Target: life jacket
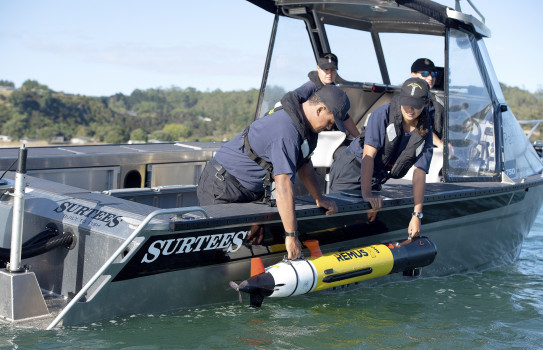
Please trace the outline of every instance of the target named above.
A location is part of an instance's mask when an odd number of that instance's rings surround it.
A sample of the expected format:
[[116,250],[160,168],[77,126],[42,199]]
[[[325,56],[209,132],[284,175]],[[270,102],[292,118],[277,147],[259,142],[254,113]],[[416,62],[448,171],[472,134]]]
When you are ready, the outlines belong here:
[[443,136],[443,121],[444,103],[440,97],[435,94],[430,94],[430,99],[434,108],[434,121],[432,126],[433,130],[441,140]]
[[[305,124],[305,120],[300,108],[301,98],[294,92],[289,92],[281,99],[281,106],[275,108],[266,113],[266,115],[275,113],[283,108],[291,118],[295,126],[303,141],[298,154],[296,166],[296,171],[309,161],[311,156],[317,145],[318,138],[318,134],[312,132]],[[250,144],[248,136],[250,128],[250,124],[242,133],[244,142],[242,146],[247,156],[261,166],[267,172],[263,184],[265,192],[263,201],[271,205],[270,198],[271,192],[270,188],[273,181],[273,165],[260,157],[253,149]]]
[[[321,81],[318,75],[318,72],[316,71],[312,71],[308,73],[308,77],[316,86],[316,90],[317,90],[321,89],[324,85]],[[333,82],[332,84],[334,84]]]
[[[377,153],[374,162],[374,167],[372,183],[379,184],[383,184],[390,178],[402,178],[415,163],[418,157],[424,148],[426,136],[421,136],[417,129],[412,133],[405,149],[404,148],[399,155],[397,151],[401,143],[401,138],[404,131],[402,125],[403,118],[397,96],[392,101],[389,107],[389,121],[386,130],[386,135],[383,146]],[[430,122],[427,115],[427,108],[424,108],[419,117],[417,128],[421,130],[426,130],[425,134],[430,131]],[[360,145],[363,147],[365,133],[360,138]]]

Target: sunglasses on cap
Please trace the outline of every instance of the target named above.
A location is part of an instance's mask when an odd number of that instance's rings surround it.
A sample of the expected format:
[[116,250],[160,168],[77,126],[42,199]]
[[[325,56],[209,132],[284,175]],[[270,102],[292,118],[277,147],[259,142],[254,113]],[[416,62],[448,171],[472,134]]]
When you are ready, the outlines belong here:
[[421,76],[426,78],[427,77],[431,75],[434,78],[438,77],[437,76],[437,72],[433,71],[420,71],[417,73],[421,74]]

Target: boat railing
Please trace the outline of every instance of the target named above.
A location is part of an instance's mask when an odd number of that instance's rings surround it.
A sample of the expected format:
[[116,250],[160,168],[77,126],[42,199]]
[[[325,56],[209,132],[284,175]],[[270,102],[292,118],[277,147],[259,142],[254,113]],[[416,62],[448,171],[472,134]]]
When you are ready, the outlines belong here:
[[150,213],[124,242],[115,252],[94,275],[78,293],[74,297],[52,322],[47,328],[47,331],[55,327],[64,317],[70,310],[86,293],[92,286],[102,275],[108,267],[112,265],[117,258],[121,255],[132,241],[138,237],[140,233],[144,230],[152,219],[160,215],[172,214],[181,215],[191,212],[201,212],[205,218],[209,218],[208,214],[203,208],[194,206],[196,207],[176,208],[162,209],[156,210]]
[[[478,10],[472,2],[471,0],[466,0],[468,3],[472,8],[480,17],[483,24],[485,23],[485,18],[482,13]],[[456,10],[461,12],[460,4],[459,0],[456,0],[456,2],[455,6]]]

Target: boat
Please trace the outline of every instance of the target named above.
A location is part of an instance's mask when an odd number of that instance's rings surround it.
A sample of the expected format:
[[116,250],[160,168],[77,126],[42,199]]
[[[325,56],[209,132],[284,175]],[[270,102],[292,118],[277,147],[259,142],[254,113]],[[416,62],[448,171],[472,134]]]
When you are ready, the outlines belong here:
[[[283,227],[276,207],[258,203],[199,206],[195,195],[198,176],[222,142],[179,142],[159,144],[57,146],[0,149],[0,167],[5,171],[1,180],[0,214],[3,224],[0,230],[1,261],[8,266],[0,271],[0,295],[6,296],[0,306],[0,317],[7,322],[18,323],[28,322],[40,328],[68,327],[131,314],[161,313],[177,309],[238,301],[228,282],[248,279],[251,258],[260,258],[266,267],[276,263],[285,255]],[[299,67],[297,59],[305,56],[308,67],[314,67],[318,56],[326,52],[338,53],[341,61],[337,85],[347,93],[351,102],[350,115],[360,128],[375,108],[390,101],[408,75],[408,61],[401,81],[392,76],[396,68],[388,62],[384,47],[391,36],[410,37],[422,44],[435,39],[443,48],[432,58],[442,62],[439,82],[432,91],[444,101],[446,126],[444,141],[454,146],[454,155],[436,148],[425,192],[422,234],[431,239],[437,248],[436,259],[419,274],[423,278],[483,270],[514,262],[543,202],[543,164],[505,101],[484,42],[491,33],[480,18],[429,0],[248,0],[274,16],[255,119],[273,106],[284,93],[302,84],[309,69]],[[409,172],[406,178],[388,182],[382,187],[383,207],[374,222],[368,220],[369,205],[356,193],[326,193],[327,197],[337,201],[339,212],[328,217],[296,183],[296,213],[301,242],[318,240],[322,254],[390,242],[405,241],[413,204]],[[321,133],[312,159],[325,193],[328,174],[335,151],[347,142],[344,133],[329,131]],[[360,282],[357,286],[369,286],[412,278],[398,273]],[[358,57],[336,50],[345,41],[358,52]],[[376,75],[370,81],[356,77],[356,72]],[[371,53],[376,69],[368,69],[365,59]],[[353,43],[360,36],[360,46]]]

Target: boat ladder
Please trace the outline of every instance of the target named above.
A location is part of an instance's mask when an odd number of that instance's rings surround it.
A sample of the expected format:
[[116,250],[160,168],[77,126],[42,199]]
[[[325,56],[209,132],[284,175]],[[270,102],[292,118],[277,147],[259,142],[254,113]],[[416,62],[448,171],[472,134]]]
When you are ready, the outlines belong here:
[[160,215],[172,214],[181,215],[191,212],[201,212],[207,220],[209,217],[204,209],[200,207],[195,206],[193,207],[161,209],[152,212],[144,219],[134,231],[115,252],[94,275],[78,293],[73,298],[51,323],[46,330],[50,330],[56,326],[65,316],[81,299],[92,286],[104,273],[125,250],[132,241],[137,238],[140,234],[147,226],[152,219]]

